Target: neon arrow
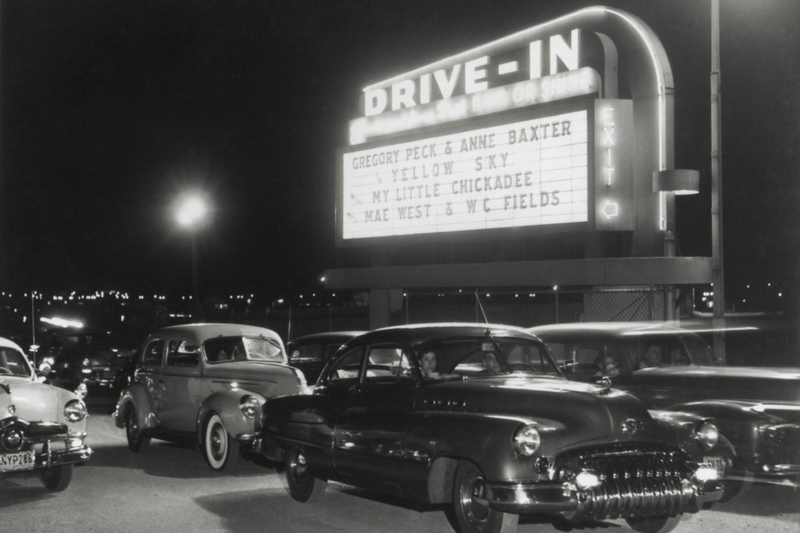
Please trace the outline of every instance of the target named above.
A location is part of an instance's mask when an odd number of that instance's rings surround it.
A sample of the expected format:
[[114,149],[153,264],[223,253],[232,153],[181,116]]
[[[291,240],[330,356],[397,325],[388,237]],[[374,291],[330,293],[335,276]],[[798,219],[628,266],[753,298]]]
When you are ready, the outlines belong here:
[[617,202],[606,201],[601,210],[605,216],[609,219],[614,217],[619,216],[619,206]]

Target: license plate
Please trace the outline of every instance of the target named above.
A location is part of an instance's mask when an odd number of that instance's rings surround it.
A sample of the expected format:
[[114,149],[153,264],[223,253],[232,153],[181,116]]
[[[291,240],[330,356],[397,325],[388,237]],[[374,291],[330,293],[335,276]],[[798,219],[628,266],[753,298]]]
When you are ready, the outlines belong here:
[[720,479],[722,479],[725,474],[726,464],[725,460],[721,457],[716,456],[704,457],[704,462],[714,468],[718,473]]
[[34,468],[35,464],[34,451],[6,454],[0,454],[0,472],[24,470],[30,470]]

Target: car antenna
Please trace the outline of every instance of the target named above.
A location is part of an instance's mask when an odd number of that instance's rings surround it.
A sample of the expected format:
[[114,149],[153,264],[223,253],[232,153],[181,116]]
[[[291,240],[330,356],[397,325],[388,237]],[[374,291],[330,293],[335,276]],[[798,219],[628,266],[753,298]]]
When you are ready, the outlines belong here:
[[488,324],[489,322],[479,296],[477,288],[476,288],[474,292],[475,297],[477,305],[480,310],[482,315],[483,315],[484,322]]

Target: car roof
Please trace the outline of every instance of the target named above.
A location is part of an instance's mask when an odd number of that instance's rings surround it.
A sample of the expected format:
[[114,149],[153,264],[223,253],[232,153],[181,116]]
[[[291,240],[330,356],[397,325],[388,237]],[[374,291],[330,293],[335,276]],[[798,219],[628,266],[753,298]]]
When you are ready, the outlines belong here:
[[165,327],[157,331],[154,335],[165,334],[179,334],[193,339],[196,344],[201,344],[210,339],[218,337],[235,336],[262,336],[275,339],[280,340],[280,336],[275,332],[269,329],[257,326],[240,324],[220,323],[197,323],[193,324],[185,324]]
[[0,338],[0,347],[9,347],[14,348],[24,353],[24,352],[20,346],[14,342],[9,339],[1,337]]
[[555,324],[538,326],[526,329],[527,331],[546,340],[550,338],[590,339],[605,338],[617,338],[641,336],[651,334],[673,334],[677,333],[692,334],[693,332],[668,323],[658,322],[582,322],[576,323]]
[[365,331],[352,330],[354,331],[343,331],[323,332],[306,335],[293,339],[286,344],[294,344],[304,342],[312,342],[320,340],[326,341],[331,340],[338,340],[345,341],[366,333]]
[[358,338],[359,343],[364,342],[400,341],[413,342],[447,336],[471,336],[488,334],[501,336],[509,334],[516,336],[537,339],[523,328],[505,325],[476,323],[424,323],[409,325],[387,327],[368,332]]

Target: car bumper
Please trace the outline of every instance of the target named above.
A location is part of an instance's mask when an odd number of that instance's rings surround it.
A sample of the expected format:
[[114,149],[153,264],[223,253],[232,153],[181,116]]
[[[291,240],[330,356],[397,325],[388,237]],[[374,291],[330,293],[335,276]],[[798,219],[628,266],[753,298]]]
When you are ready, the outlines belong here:
[[487,484],[489,502],[492,507],[502,511],[520,514],[575,512],[584,517],[597,519],[672,515],[698,512],[706,504],[720,500],[723,494],[721,483],[717,481],[698,483],[686,480],[674,482],[666,482],[661,479],[645,483],[627,483],[623,482],[607,483],[592,489],[580,489],[572,483],[520,484]]
[[[61,443],[44,442],[43,444],[35,446],[33,450],[25,450],[20,453],[32,455],[32,460],[26,461],[24,465],[14,467],[8,466],[0,468],[0,477],[21,477],[29,475],[37,471],[72,464],[81,463],[91,458],[93,453],[92,449],[88,445],[82,444],[78,446],[58,448]],[[4,454],[8,456],[13,454]]]

